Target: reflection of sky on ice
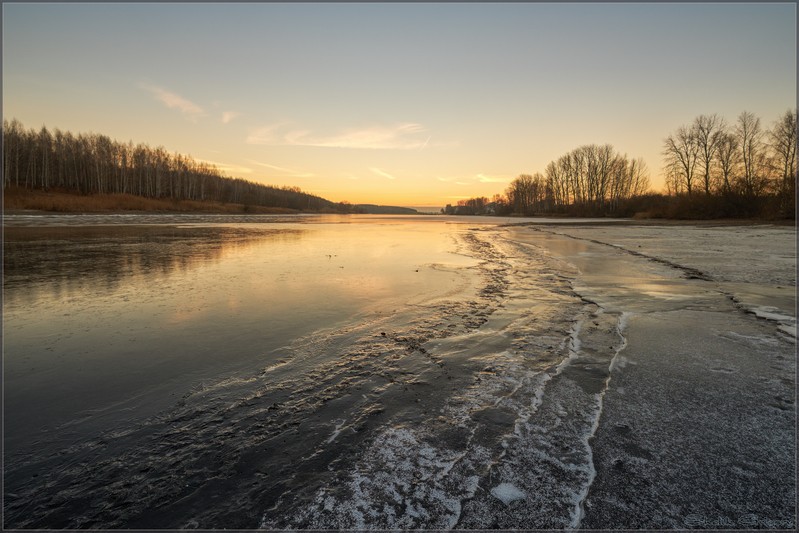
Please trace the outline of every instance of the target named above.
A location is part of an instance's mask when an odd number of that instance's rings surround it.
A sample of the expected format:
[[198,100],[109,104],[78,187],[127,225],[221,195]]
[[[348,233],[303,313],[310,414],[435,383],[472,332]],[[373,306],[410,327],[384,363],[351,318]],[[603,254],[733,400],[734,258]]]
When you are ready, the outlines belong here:
[[796,285],[796,232],[794,227],[774,226],[723,226],[711,227],[646,225],[642,226],[608,227],[578,227],[558,228],[554,231],[576,237],[596,240],[700,270],[716,281],[759,283],[766,285]]
[[[43,406],[37,425],[46,425],[48,416],[55,418],[132,397],[143,388],[166,388],[146,401],[166,395],[167,385],[180,387],[183,375],[217,375],[264,357],[299,336],[364,316],[378,315],[410,303],[420,303],[464,289],[467,283],[459,269],[475,262],[455,253],[453,234],[463,227],[392,222],[388,224],[260,224],[199,227],[142,226],[65,228],[53,227],[24,228],[7,234],[4,287],[6,398],[12,425],[22,406]],[[20,423],[31,424],[30,416],[24,415]],[[88,387],[95,395],[79,394]]]
[[[592,462],[597,472],[584,506],[586,514],[579,523],[587,529],[624,526],[631,529],[692,527],[715,516],[734,527],[742,527],[743,511],[758,509],[748,517],[759,523],[793,525],[795,480],[790,473],[795,470],[795,288],[796,265],[795,228],[760,226],[692,227],[655,226],[546,226],[509,230],[512,239],[538,246],[579,270],[573,288],[581,296],[626,319],[624,347],[610,366],[611,378],[603,400],[602,417],[592,436]],[[692,509],[691,523],[679,509]],[[543,399],[554,397],[550,386]]]
[[[796,228],[780,226],[660,226],[656,225],[632,226],[588,226],[576,224],[567,226],[546,226],[545,231],[571,237],[570,241],[558,242],[558,249],[589,266],[585,277],[591,280],[585,283],[594,288],[601,287],[604,294],[620,296],[632,288],[634,293],[645,294],[665,303],[670,300],[677,305],[717,292],[725,293],[738,305],[759,317],[779,323],[782,332],[795,337],[796,295]],[[652,280],[645,271],[653,266],[643,262],[628,266],[622,271],[592,260],[592,254],[584,251],[592,241],[675,267],[674,273],[686,268],[689,275],[700,274],[712,281],[688,292],[672,289],[679,285],[667,279]]]

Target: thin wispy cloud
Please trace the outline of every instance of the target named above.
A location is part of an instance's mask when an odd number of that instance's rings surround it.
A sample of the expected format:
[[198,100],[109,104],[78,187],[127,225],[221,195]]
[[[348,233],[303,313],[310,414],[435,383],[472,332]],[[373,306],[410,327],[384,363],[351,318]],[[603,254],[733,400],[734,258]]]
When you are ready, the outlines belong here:
[[494,176],[486,175],[481,173],[476,175],[476,179],[481,183],[509,183],[511,180],[511,178],[504,176]]
[[241,114],[241,113],[234,111],[226,111],[222,113],[222,115],[221,120],[223,124],[227,124],[229,123],[236,118],[242,115]]
[[248,167],[220,162],[200,159],[196,159],[196,161],[212,165],[224,173],[230,176],[236,176],[242,174],[249,174],[253,173],[253,169]]
[[452,183],[458,185],[473,185],[474,181],[463,181],[462,179],[455,177],[442,177],[438,176],[435,178],[439,181],[446,183]]
[[285,123],[280,123],[253,130],[247,138],[247,143],[259,145],[279,145],[342,148],[356,149],[419,150],[428,146],[431,136],[423,135],[426,130],[422,125],[414,123],[407,123],[390,126],[374,126],[347,129],[330,135],[319,135],[307,129],[294,128]]
[[267,145],[286,144],[280,142],[281,135],[279,134],[279,130],[283,129],[289,124],[282,122],[272,125],[266,126],[251,130],[245,141],[247,144],[256,145]]
[[293,177],[313,177],[316,175],[314,173],[306,172],[261,162],[253,160],[247,160],[249,163],[266,168],[277,171],[282,173],[287,174]]
[[293,170],[278,166],[266,163],[256,161],[252,160],[248,160],[250,163],[275,170],[292,173],[294,172]]
[[388,179],[394,180],[397,178],[396,177],[378,168],[373,167],[369,169],[374,173],[380,176],[384,177]]
[[200,106],[177,94],[157,86],[141,83],[140,88],[148,92],[157,100],[170,109],[176,109],[189,118],[196,119],[206,114]]

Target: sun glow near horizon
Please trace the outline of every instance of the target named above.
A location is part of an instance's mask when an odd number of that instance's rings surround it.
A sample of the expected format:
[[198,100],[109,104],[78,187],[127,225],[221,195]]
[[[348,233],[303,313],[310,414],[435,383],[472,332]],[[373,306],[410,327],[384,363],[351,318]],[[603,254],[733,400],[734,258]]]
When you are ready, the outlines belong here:
[[101,133],[122,142],[144,143],[212,163],[225,174],[267,184],[295,186],[334,201],[439,207],[463,198],[501,194],[516,175],[543,172],[547,164],[580,145],[611,144],[618,152],[646,161],[655,191],[663,188],[661,145],[667,135],[699,114],[717,113],[731,122],[744,109],[758,115],[766,128],[796,102],[796,9],[792,4],[45,4],[3,4],[3,117],[18,119],[27,127]]

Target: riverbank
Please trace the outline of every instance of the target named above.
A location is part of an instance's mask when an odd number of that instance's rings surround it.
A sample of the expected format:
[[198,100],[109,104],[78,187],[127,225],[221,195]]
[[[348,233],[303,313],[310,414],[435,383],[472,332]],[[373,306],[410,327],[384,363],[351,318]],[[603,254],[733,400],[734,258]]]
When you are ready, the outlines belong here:
[[[59,191],[30,191],[11,187],[3,191],[3,215],[108,214],[228,214],[232,215],[317,213],[314,211],[301,211],[286,208],[257,206],[245,204],[182,200],[154,199],[125,194],[84,195]],[[503,217],[474,215],[457,217],[461,219],[474,219],[476,223],[504,225],[521,225],[562,222],[598,225],[609,224],[613,225],[624,224],[647,226],[733,226],[762,225],[795,226],[796,220],[777,219],[773,220],[749,218],[704,219],[700,220],[653,218],[646,219],[632,218],[622,219],[612,218],[597,218],[583,219],[576,217]]]
[[56,213],[149,213],[153,212],[168,213],[205,213],[228,214],[234,213],[261,214],[284,214],[299,213],[294,209],[257,206],[246,204],[205,201],[180,200],[147,198],[128,194],[95,194],[87,195],[58,191],[47,191],[6,188],[3,194],[3,209],[5,214]]

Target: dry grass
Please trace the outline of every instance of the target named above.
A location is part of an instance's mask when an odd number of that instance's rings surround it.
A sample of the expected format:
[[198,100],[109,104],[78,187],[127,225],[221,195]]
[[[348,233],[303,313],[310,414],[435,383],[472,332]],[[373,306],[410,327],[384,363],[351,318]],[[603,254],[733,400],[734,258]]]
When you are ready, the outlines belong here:
[[185,213],[192,212],[217,213],[290,214],[298,211],[284,208],[274,208],[227,203],[183,200],[154,199],[126,194],[102,194],[84,195],[60,191],[41,191],[9,187],[3,190],[3,207],[5,211],[29,210],[50,212],[73,213],[143,212]]

